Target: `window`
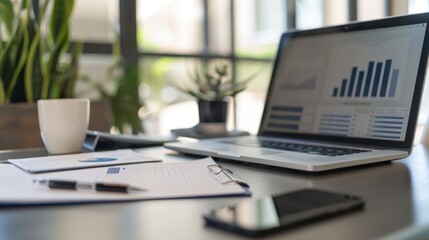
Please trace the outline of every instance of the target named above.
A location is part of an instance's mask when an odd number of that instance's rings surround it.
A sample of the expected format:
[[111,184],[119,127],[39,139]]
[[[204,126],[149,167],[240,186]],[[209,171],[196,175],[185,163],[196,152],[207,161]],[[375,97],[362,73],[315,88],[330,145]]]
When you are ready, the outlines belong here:
[[297,23],[297,29],[303,29],[314,28],[323,26],[324,22],[323,21],[323,1],[321,0],[298,0],[297,3],[296,9],[297,17],[296,21]]
[[139,49],[143,52],[157,52],[180,53],[197,53],[203,51],[203,37],[202,33],[203,15],[202,0],[183,0],[179,1],[165,0],[149,1],[145,0],[137,1],[137,37]]
[[[107,73],[109,68],[112,64],[112,60],[110,53],[112,48],[111,43],[117,38],[119,23],[119,0],[95,1],[76,0],[74,4],[74,8],[70,26],[71,39],[74,41],[84,41],[87,46],[81,58],[80,72],[91,79],[92,81],[101,82],[108,77]],[[100,97],[95,89],[88,87],[88,84],[78,80],[76,88],[77,95],[89,97],[94,99]]]
[[386,7],[385,3],[386,1],[363,0],[359,0],[358,2],[357,0],[357,19],[361,21],[382,18],[386,16]]
[[[258,73],[247,90],[236,97],[231,124],[241,129],[256,133],[258,126],[272,69],[272,63],[280,36],[283,32],[293,28],[305,29],[344,23],[356,20],[360,21],[381,18],[386,16],[420,12],[429,10],[428,0],[390,1],[356,0],[182,0],[128,0],[88,1],[78,0],[76,6],[76,19],[72,24],[73,37],[77,39],[82,38],[99,47],[101,53],[106,53],[114,36],[114,28],[118,26],[119,19],[130,17],[134,18],[136,29],[131,25],[122,25],[129,32],[135,32],[136,50],[131,44],[123,47],[130,52],[138,52],[138,62],[141,67],[141,80],[140,95],[144,98],[151,117],[144,121],[152,126],[146,130],[165,133],[173,128],[190,127],[198,122],[196,103],[188,96],[171,87],[172,82],[185,84],[189,79],[189,74],[198,59],[205,59],[212,63],[219,61],[227,62],[232,68],[233,78],[239,81],[257,72]],[[101,69],[102,61],[92,54],[88,60],[93,62]],[[90,13],[85,9],[97,9],[100,11]],[[136,16],[122,16],[134,11]],[[92,69],[85,64],[86,71]],[[421,118],[425,118],[425,112]]]
[[[112,42],[115,36],[115,28],[117,28],[119,13],[119,2],[116,0],[96,1],[75,0],[74,9],[71,24],[71,38],[75,40],[81,41],[83,40],[89,42]],[[97,12],[93,10],[97,8]]]
[[349,21],[349,17],[348,11],[349,7],[349,1],[345,0],[325,0],[324,3],[323,9],[324,24],[327,25],[343,24]]
[[424,12],[429,11],[429,2],[426,0],[409,0],[409,12],[412,13],[420,13]]
[[[230,118],[231,126],[236,120],[237,127],[255,132],[259,123],[264,96],[269,80],[272,62],[281,33],[285,31],[287,23],[286,14],[286,0],[253,0],[250,5],[247,0],[236,1],[226,0],[215,1],[193,0],[166,0],[158,1],[138,0],[137,5],[137,40],[140,58],[140,64],[142,71],[142,85],[140,92],[146,102],[152,117],[156,116],[156,126],[151,130],[163,133],[173,128],[190,127],[198,122],[196,104],[190,97],[178,91],[171,86],[172,82],[186,85],[189,80],[189,72],[195,67],[197,59],[204,58],[213,63],[221,61],[229,64],[233,70],[234,79],[239,81],[259,71],[247,92],[235,100],[235,113],[245,108],[250,101],[258,101],[258,110],[245,113],[253,116],[255,120],[252,124],[244,123],[243,118],[238,115]],[[270,19],[266,16],[276,16]],[[190,114],[179,114],[185,112]]]

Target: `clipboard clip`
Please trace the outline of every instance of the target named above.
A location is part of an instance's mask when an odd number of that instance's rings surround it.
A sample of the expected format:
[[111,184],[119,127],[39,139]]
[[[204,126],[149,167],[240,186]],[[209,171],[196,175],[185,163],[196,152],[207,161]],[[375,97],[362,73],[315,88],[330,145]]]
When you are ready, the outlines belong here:
[[240,185],[244,187],[249,188],[249,185],[243,180],[239,177],[233,174],[234,173],[230,170],[222,167],[216,164],[212,164],[214,165],[208,165],[207,167],[209,170],[218,181],[222,184],[226,184],[232,182],[238,183]]

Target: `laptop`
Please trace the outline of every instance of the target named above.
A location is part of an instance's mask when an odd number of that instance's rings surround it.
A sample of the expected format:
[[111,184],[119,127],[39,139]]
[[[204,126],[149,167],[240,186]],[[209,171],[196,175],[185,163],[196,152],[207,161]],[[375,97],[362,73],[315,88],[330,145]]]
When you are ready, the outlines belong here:
[[389,161],[406,157],[411,153],[428,58],[429,13],[423,13],[322,28],[302,31],[286,32],[281,37],[268,91],[258,134],[254,136],[209,139],[196,142],[166,143],[164,147],[188,154],[207,155],[215,157],[313,172],[323,171],[385,161]]

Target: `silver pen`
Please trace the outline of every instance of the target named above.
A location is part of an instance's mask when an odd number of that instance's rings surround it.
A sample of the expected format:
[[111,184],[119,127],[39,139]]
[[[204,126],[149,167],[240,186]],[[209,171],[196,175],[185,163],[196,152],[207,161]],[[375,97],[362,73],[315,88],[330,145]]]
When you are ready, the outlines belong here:
[[70,180],[48,179],[33,179],[33,183],[38,185],[47,187],[51,189],[58,189],[81,190],[92,190],[104,192],[113,192],[126,193],[138,191],[145,191],[147,190],[137,187],[131,186],[127,184],[107,182],[97,182],[93,183],[87,182],[82,182]]

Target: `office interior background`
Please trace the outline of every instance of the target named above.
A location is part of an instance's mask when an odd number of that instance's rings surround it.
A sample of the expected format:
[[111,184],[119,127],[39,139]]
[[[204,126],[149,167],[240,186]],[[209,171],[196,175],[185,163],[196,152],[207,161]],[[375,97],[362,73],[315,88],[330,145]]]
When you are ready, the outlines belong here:
[[[196,59],[204,59],[211,63],[222,61],[230,66],[233,79],[239,81],[258,72],[246,91],[238,95],[232,105],[228,121],[229,127],[233,127],[253,133],[257,132],[278,43],[281,33],[294,29],[306,29],[358,21],[429,11],[429,0],[423,0],[193,0],[100,0],[94,1],[76,0],[71,27],[72,40],[85,42],[84,54],[81,60],[81,73],[96,81],[108,83],[107,69],[112,65],[112,45],[119,29],[123,56],[128,60],[139,65],[141,83],[139,89],[139,94],[145,105],[140,112],[146,132],[166,134],[172,129],[190,127],[198,123],[197,104],[193,99],[172,87],[171,82],[186,84],[190,80],[189,73],[195,66]],[[418,142],[427,120],[429,104],[429,91],[425,91],[419,122],[419,129],[415,140]],[[84,93],[92,98],[97,98],[96,92],[88,91],[83,83],[76,91]]]

